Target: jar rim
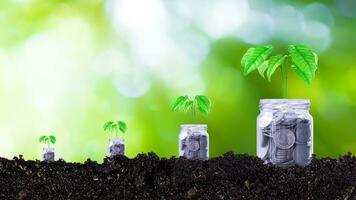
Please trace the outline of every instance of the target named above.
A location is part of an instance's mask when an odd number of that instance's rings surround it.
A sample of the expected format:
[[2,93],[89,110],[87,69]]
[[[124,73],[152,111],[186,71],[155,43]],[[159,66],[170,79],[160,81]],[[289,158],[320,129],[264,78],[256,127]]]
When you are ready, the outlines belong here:
[[260,102],[260,104],[267,103],[288,103],[305,104],[310,104],[310,100],[308,99],[261,99]]
[[207,126],[207,124],[181,124],[180,127],[184,128],[182,127],[186,128],[195,127],[199,127],[206,128]]
[[266,109],[264,108],[271,109],[281,109],[290,106],[291,108],[302,109],[309,109],[310,105],[310,100],[308,99],[261,99],[260,102],[260,106],[259,104],[260,109]]

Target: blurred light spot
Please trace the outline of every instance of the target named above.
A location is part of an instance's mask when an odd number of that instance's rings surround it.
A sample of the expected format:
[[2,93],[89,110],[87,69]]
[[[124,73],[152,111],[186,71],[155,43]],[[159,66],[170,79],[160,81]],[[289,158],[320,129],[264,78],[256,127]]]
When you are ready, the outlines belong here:
[[283,41],[294,42],[295,42],[301,33],[302,26],[303,22],[303,16],[298,10],[291,6],[287,5],[285,6],[276,6],[273,8],[272,17],[274,21],[275,27],[275,37]]
[[220,37],[228,35],[234,33],[239,27],[247,19],[249,8],[247,0],[241,0],[237,1],[233,0],[229,0],[221,1],[215,0],[213,1],[209,1],[205,2],[206,6],[203,10],[203,18],[201,22],[204,29],[210,36],[215,37]]
[[305,7],[303,11],[304,17],[307,21],[308,20],[318,21],[328,26],[329,27],[333,27],[334,23],[334,17],[329,8],[326,6],[320,3],[312,3]]
[[187,62],[189,62],[189,65],[193,66],[197,66],[198,65],[205,59],[209,52],[210,47],[209,45],[209,41],[205,38],[196,34],[192,33],[181,30],[182,31],[176,32],[178,33],[173,36],[176,38],[177,45],[182,49],[182,51],[186,53],[187,57]]
[[134,64],[127,59],[128,55],[114,49],[109,49],[101,54],[98,58],[95,70],[100,73],[100,75],[108,76],[112,77],[112,81],[114,85],[121,94],[125,96],[135,98],[143,95],[147,92],[150,87],[150,81],[145,68],[140,67]]
[[130,66],[125,66],[127,67],[122,68],[114,74],[113,83],[120,93],[125,96],[134,98],[139,97],[143,95],[149,90],[150,86],[150,81],[146,74],[145,75],[145,71],[143,68]]
[[271,37],[273,32],[274,26],[272,18],[268,15],[260,12],[251,11],[248,16],[248,20],[244,23],[241,26],[237,34],[244,42],[252,44],[260,44],[268,41]]
[[303,32],[300,42],[308,45],[312,47],[316,52],[320,53],[325,51],[330,47],[332,39],[331,38],[330,32],[330,28],[326,25],[320,22],[310,20],[312,21],[305,21],[302,28]]
[[336,4],[341,14],[345,16],[352,17],[356,17],[356,1],[354,0],[336,0]]
[[[147,0],[143,1],[139,0],[108,0],[106,3],[106,10],[109,16],[112,17],[116,24],[116,25],[123,26],[123,28],[126,28],[137,31],[148,30],[153,28],[157,28],[164,23],[166,18],[164,9],[160,0]],[[143,35],[146,33],[142,32],[140,33]]]
[[132,54],[132,59],[140,65],[151,66],[158,65],[163,60],[167,58],[172,52],[169,50],[176,48],[174,40],[172,39],[167,27],[168,23],[167,21],[168,17],[166,12],[160,0],[149,0],[145,1],[133,0],[128,1],[124,0],[115,1],[109,0],[107,2],[107,12],[109,16],[111,16],[113,26],[116,29],[120,39],[127,41],[129,48]]

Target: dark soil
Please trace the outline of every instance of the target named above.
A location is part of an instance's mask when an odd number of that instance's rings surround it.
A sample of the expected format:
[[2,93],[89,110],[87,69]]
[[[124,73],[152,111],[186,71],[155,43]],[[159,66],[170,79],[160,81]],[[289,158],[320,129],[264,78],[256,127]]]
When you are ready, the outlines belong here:
[[25,161],[21,157],[11,160],[0,158],[0,199],[121,199],[215,199],[346,199],[356,199],[356,157],[350,154],[345,155],[337,159],[326,158],[318,159],[313,158],[312,163],[306,167],[292,167],[285,169],[279,168],[269,165],[264,165],[260,159],[246,155],[236,155],[230,152],[221,157],[213,158],[207,161],[197,161],[180,158],[161,159],[151,152],[147,155],[140,154],[132,160],[121,155],[111,160],[106,158],[102,164],[88,160],[84,164],[74,163],[67,163],[62,160],[48,163],[37,161]]

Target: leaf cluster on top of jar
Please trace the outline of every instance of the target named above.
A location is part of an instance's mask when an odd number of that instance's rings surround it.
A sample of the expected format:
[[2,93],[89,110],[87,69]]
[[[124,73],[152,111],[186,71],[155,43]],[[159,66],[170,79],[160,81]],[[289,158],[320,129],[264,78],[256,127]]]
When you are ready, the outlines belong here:
[[56,142],[56,137],[52,135],[47,136],[45,135],[39,137],[39,142],[42,143],[50,143],[55,144]]
[[289,45],[287,49],[288,53],[287,55],[278,54],[273,56],[269,57],[274,48],[271,44],[266,46],[260,46],[249,48],[242,58],[241,60],[241,64],[244,68],[243,74],[246,76],[253,71],[257,69],[260,75],[265,79],[265,72],[269,81],[271,81],[271,77],[276,71],[278,67],[288,64],[288,60],[290,60],[291,67],[295,74],[304,80],[307,84],[311,84],[316,72],[318,68],[318,58],[317,54],[313,52],[310,48],[304,45]]
[[127,130],[127,126],[125,122],[123,121],[117,121],[116,123],[113,121],[109,121],[105,123],[103,127],[104,131],[109,131],[109,132],[117,134],[118,130],[119,130],[123,133],[125,133]]
[[205,96],[201,95],[196,95],[194,99],[191,99],[187,96],[179,96],[173,103],[171,107],[171,110],[174,111],[180,110],[184,112],[187,112],[191,110],[194,116],[195,110],[196,109],[198,109],[203,115],[208,116],[209,113],[211,109],[211,102],[209,98]]

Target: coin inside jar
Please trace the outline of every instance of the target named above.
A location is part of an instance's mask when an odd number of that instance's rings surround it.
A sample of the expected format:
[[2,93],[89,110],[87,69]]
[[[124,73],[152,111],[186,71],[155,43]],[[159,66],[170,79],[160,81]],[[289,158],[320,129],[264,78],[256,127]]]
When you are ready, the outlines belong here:
[[277,146],[282,149],[288,149],[292,147],[294,145],[295,141],[295,136],[293,132],[291,130],[287,129],[282,129],[277,131],[274,137],[274,141]]
[[196,140],[192,138],[189,138],[187,141],[186,145],[189,150],[191,151],[195,151],[199,150],[200,144],[199,146],[199,141]]

